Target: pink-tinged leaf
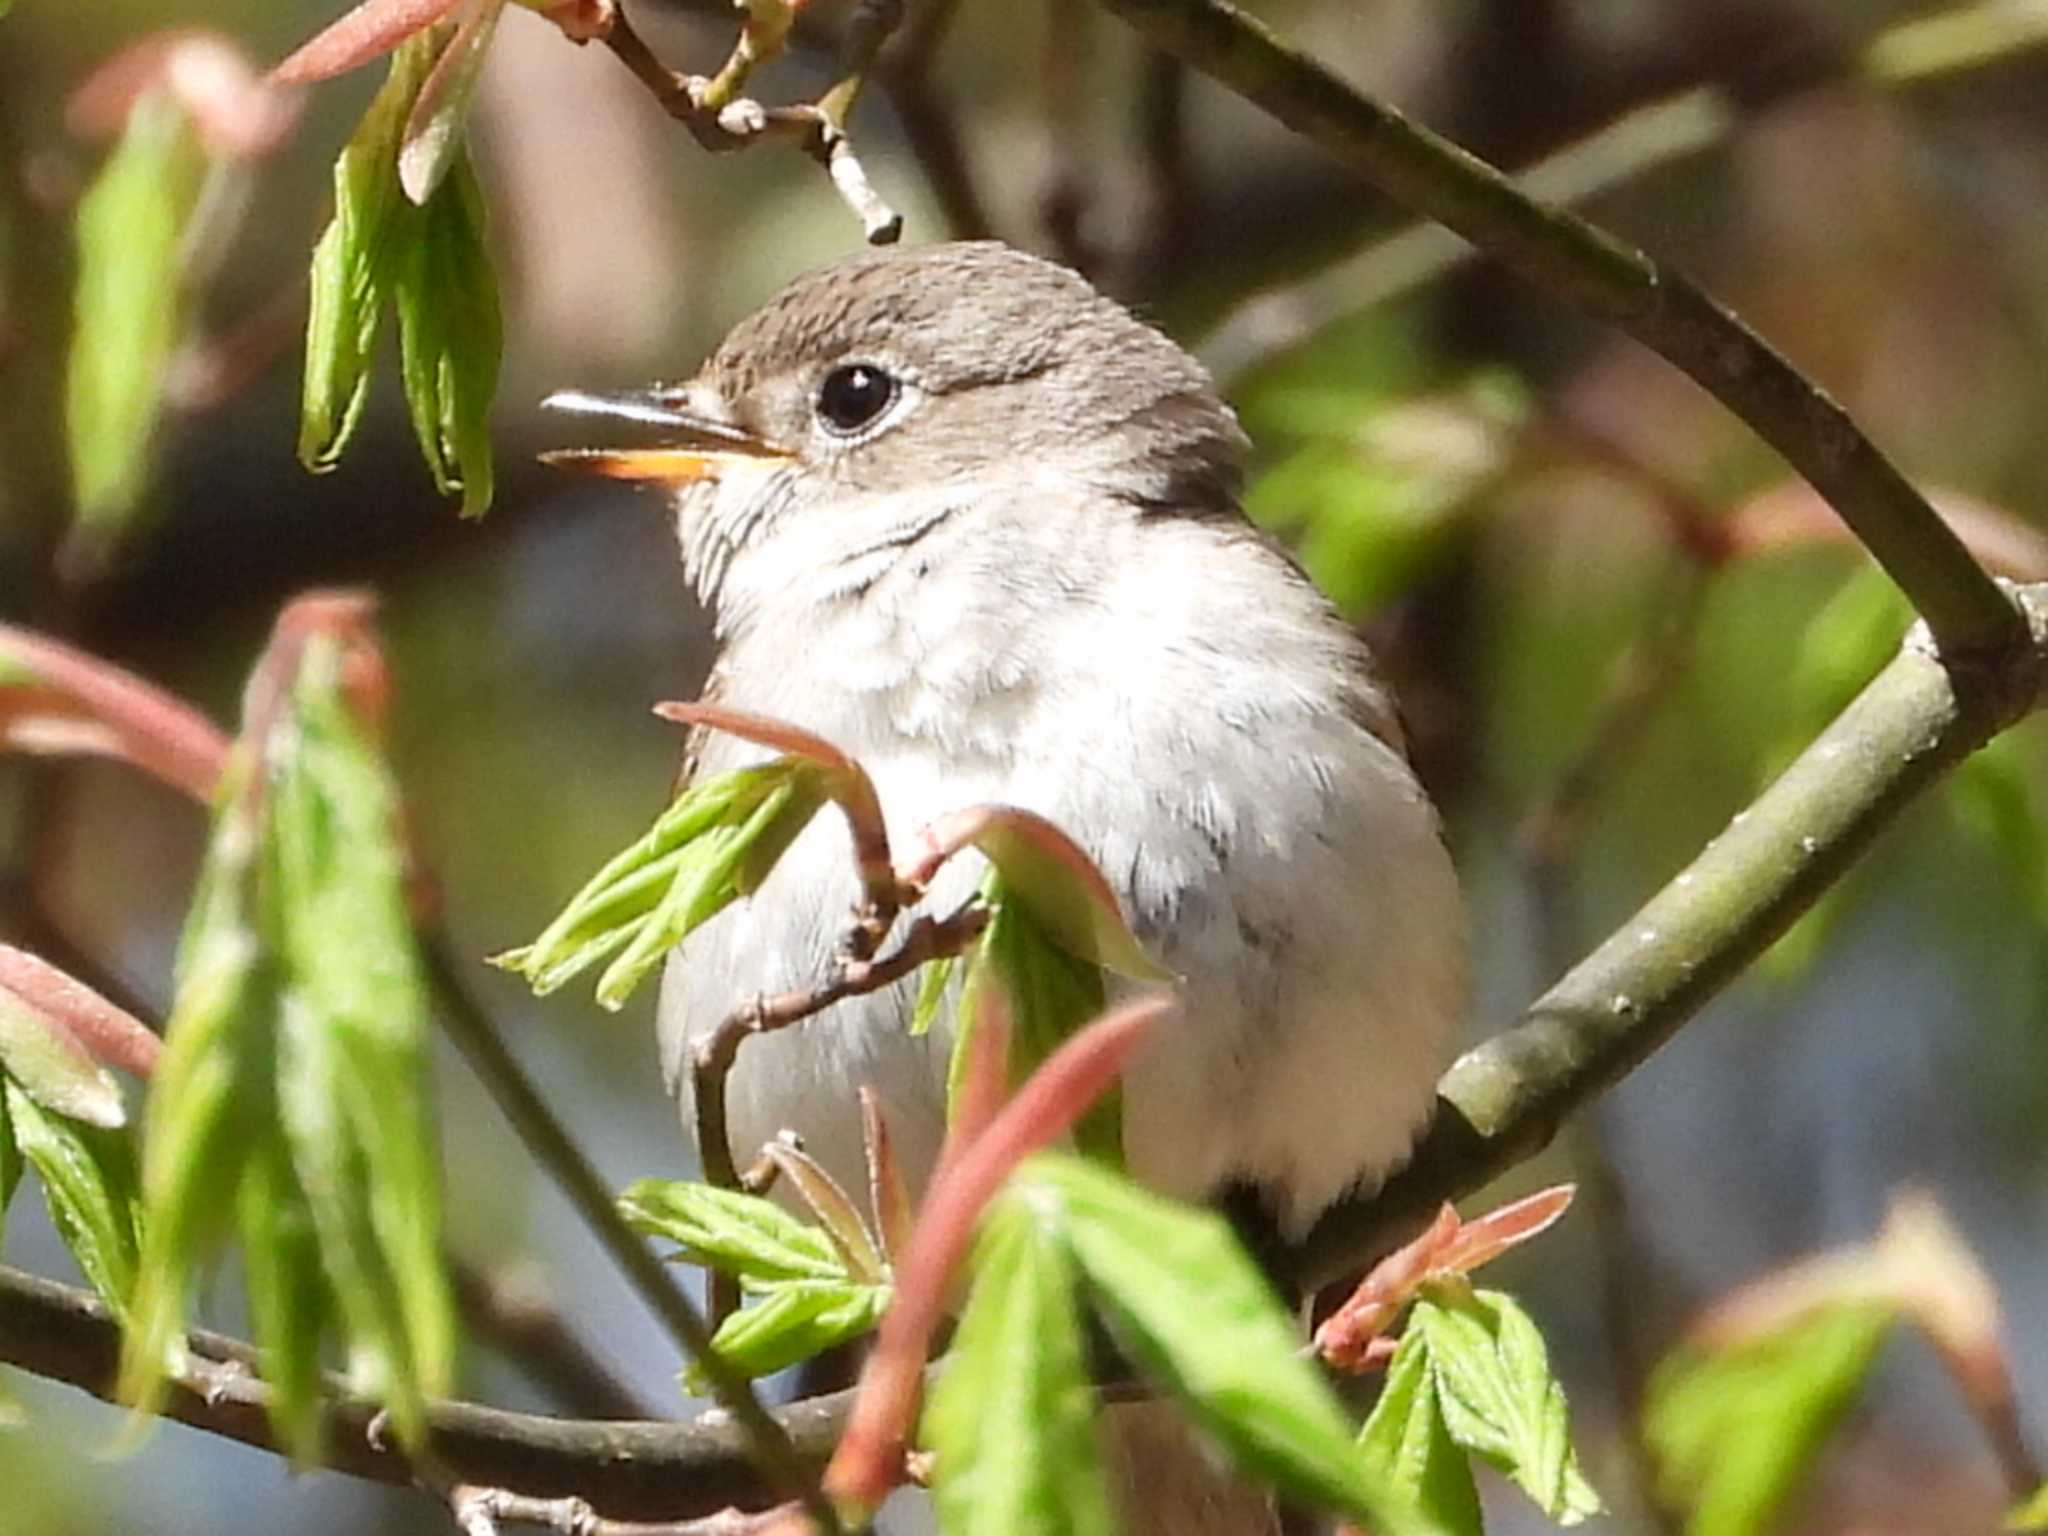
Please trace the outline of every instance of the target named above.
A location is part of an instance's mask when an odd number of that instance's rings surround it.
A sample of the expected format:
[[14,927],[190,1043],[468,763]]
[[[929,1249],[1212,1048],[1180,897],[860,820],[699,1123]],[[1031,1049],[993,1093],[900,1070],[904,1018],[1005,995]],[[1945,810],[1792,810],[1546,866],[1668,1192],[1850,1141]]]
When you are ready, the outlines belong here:
[[[1005,1180],[1023,1159],[1059,1138],[1117,1078],[1152,1027],[1172,1005],[1168,998],[1153,996],[1105,1015],[1072,1037],[1050,1056],[972,1143],[954,1148],[951,1136],[898,1271],[895,1301],[885,1316],[844,1433],[822,1482],[828,1496],[871,1512],[903,1477],[904,1451],[916,1412],[923,1368],[935,1330],[944,1315],[954,1274],[969,1248],[979,1216]],[[980,1034],[1000,1037],[1001,1030],[984,1028]]]
[[824,790],[845,815],[855,846],[855,856],[864,889],[871,891],[893,878],[889,869],[888,838],[879,799],[870,778],[860,764],[833,743],[790,722],[710,703],[667,701],[654,706],[655,715],[670,722],[719,731],[815,765],[822,775]]
[[85,751],[122,759],[202,802],[210,802],[226,762],[229,739],[202,714],[152,684],[108,662],[31,631],[0,624],[0,745],[23,751]]
[[0,1070],[0,1075],[13,1082],[35,1103],[56,1114],[94,1126],[112,1129],[125,1123],[125,1110],[118,1085],[60,1018],[5,985],[0,985]]
[[792,1142],[777,1139],[764,1146],[762,1155],[796,1189],[817,1218],[850,1273],[859,1281],[872,1284],[884,1282],[886,1274],[880,1251],[852,1199],[822,1165]]
[[281,62],[271,73],[272,82],[282,85],[309,84],[345,73],[388,53],[412,35],[447,18],[464,0],[364,0]]
[[[1855,540],[1833,509],[1804,482],[1788,482],[1751,498],[1728,515],[1723,526],[1730,549],[1738,556],[1819,544],[1855,547]],[[1930,503],[1962,541],[1994,573],[2023,581],[2048,580],[2048,537],[2013,511],[1957,490],[1933,486],[1927,492]]]
[[469,0],[455,35],[435,63],[413,105],[403,131],[398,161],[400,185],[413,203],[422,207],[438,188],[455,161],[485,55],[508,0]]
[[37,956],[5,944],[0,944],[0,986],[64,1027],[95,1060],[147,1079],[153,1071],[162,1046],[159,1037],[147,1026],[91,988]]
[[1464,1275],[1543,1232],[1560,1219],[1574,1198],[1575,1185],[1560,1185],[1526,1196],[1466,1223],[1447,1202],[1427,1230],[1380,1261],[1336,1310],[1315,1330],[1314,1349],[1334,1369],[1354,1373],[1379,1368],[1393,1351],[1385,1332],[1427,1284]]
[[1143,980],[1170,981],[1173,975],[1147,956],[1126,923],[1114,892],[1088,855],[1062,830],[1041,815],[1010,806],[981,805],[950,812],[919,831],[914,852],[896,873],[900,882],[914,888],[926,886],[941,866],[961,850],[972,846],[997,867],[1013,894],[1025,904],[1056,943],[1070,953],[1125,976]]
[[617,10],[616,0],[519,0],[525,5],[555,24],[570,40],[579,44],[608,37],[616,24]]
[[859,1088],[869,1185],[870,1205],[885,1259],[892,1265],[902,1260],[914,1222],[914,1206],[895,1154],[884,1111],[875,1090],[864,1084]]
[[223,35],[197,29],[179,29],[150,35],[117,52],[93,71],[68,100],[66,116],[72,132],[94,140],[119,137],[137,100],[161,88],[192,118],[209,153],[225,159],[257,159],[280,146],[297,122],[298,101],[263,78],[234,43]]

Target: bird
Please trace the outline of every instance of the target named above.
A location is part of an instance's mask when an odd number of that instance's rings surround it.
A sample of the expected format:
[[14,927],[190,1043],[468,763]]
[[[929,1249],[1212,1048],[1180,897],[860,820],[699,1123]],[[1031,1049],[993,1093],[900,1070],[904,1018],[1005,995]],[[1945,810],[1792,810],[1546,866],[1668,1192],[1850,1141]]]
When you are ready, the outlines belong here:
[[[1131,1175],[1177,1199],[1249,1201],[1283,1238],[1299,1237],[1334,1200],[1373,1187],[1405,1158],[1429,1113],[1465,1009],[1466,934],[1460,888],[1437,811],[1410,766],[1396,702],[1357,632],[1241,507],[1249,440],[1202,366],[1183,348],[1066,267],[994,241],[867,250],[803,273],[734,328],[688,381],[624,394],[559,393],[554,406],[634,423],[650,444],[584,449],[582,467],[662,488],[673,511],[685,579],[711,615],[716,650],[704,697],[821,735],[864,765],[895,837],[969,804],[1012,804],[1052,820],[1094,859],[1147,951],[1175,978],[1176,1006],[1125,1073],[1122,1140]],[[862,1179],[860,1087],[878,1094],[913,1186],[929,1173],[943,1138],[949,1031],[911,1032],[915,978],[744,1044],[728,1085],[728,1127],[739,1160],[786,1131],[851,1188]],[[742,1001],[816,983],[861,896],[844,829],[816,817],[746,901],[691,936],[667,962],[657,1015],[664,1068],[690,1122],[689,1048]],[[685,773],[718,775],[766,755],[733,736],[698,734]],[[945,912],[977,889],[981,874],[964,858],[947,866],[925,900]]]

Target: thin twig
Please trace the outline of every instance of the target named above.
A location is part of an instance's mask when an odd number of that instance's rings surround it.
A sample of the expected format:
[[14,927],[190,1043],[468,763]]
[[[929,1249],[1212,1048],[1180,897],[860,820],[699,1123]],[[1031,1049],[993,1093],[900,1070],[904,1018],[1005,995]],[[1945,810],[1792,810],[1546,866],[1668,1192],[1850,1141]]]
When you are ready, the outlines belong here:
[[1504,266],[1594,318],[1613,323],[1687,373],[1742,419],[1822,493],[1916,606],[1949,658],[2017,653],[2028,645],[2025,621],[2001,589],[1904,475],[1870,442],[1841,407],[1752,329],[1672,268],[1559,207],[1537,202],[1499,171],[1350,84],[1223,0],[1101,0],[1151,42],[1237,91],[1400,202],[1460,233]]
[[706,1182],[728,1188],[742,1187],[727,1129],[725,1084],[745,1039],[793,1025],[847,998],[869,994],[896,983],[930,961],[961,954],[988,922],[988,909],[972,901],[944,918],[919,917],[894,951],[873,960],[843,956],[829,979],[813,986],[755,1000],[735,1010],[697,1044],[692,1057],[692,1082],[701,1168]]
[[799,1499],[824,1532],[836,1531],[837,1521],[780,1425],[764,1410],[749,1384],[710,1348],[711,1328],[665,1267],[619,1214],[610,1192],[501,1039],[489,1017],[461,981],[454,955],[443,934],[423,934],[422,948],[442,1025],[495,1101],[530,1155],[550,1176],[619,1269],[678,1346],[698,1364],[714,1398],[742,1428],[769,1484],[785,1496]]
[[457,1484],[445,1491],[451,1515],[463,1536],[496,1536],[502,1522],[540,1527],[568,1536],[766,1536],[772,1532],[806,1531],[798,1505],[783,1504],[756,1513],[730,1509],[691,1519],[649,1522],[611,1519],[602,1515],[582,1497],[539,1498],[502,1488]]
[[750,43],[747,29],[719,74],[711,78],[674,72],[656,57],[620,8],[604,38],[606,45],[646,87],[667,114],[684,125],[702,147],[714,153],[733,152],[770,137],[793,141],[826,170],[834,188],[860,219],[870,243],[890,243],[900,236],[903,220],[874,190],[848,136],[846,120],[879,48],[901,11],[901,0],[860,0],[845,37],[846,73],[818,102],[770,107],[735,93],[755,65],[780,47],[780,39],[757,51]]

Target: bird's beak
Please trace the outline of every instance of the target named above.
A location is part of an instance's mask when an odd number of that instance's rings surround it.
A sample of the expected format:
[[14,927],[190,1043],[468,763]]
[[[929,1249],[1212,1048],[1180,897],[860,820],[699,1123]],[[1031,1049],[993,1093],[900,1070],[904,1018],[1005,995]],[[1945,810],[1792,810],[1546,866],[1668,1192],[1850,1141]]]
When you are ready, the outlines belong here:
[[541,403],[546,408],[609,418],[651,428],[657,441],[645,447],[575,448],[543,452],[540,460],[553,466],[619,479],[657,481],[678,484],[717,478],[723,467],[738,462],[787,459],[791,454],[749,432],[687,407],[680,390],[655,389],[644,391],[603,394],[574,390],[557,391]]

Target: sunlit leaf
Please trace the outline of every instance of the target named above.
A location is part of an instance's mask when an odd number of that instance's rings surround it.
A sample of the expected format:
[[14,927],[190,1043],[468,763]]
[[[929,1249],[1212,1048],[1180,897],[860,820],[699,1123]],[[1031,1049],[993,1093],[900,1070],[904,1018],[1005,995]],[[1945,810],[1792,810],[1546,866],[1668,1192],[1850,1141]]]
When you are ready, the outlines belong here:
[[44,1108],[69,1118],[104,1128],[120,1127],[126,1120],[120,1088],[108,1071],[96,1062],[61,1021],[32,1006],[29,1001],[0,984],[0,1067]]
[[1858,1303],[1815,1309],[1774,1332],[1721,1352],[1685,1347],[1663,1362],[1651,1377],[1644,1414],[1644,1437],[1657,1461],[1665,1497],[1690,1508],[1687,1536],[1755,1536],[1772,1528],[1774,1518],[1813,1467],[1831,1433],[1853,1405],[1897,1314],[1888,1304]]
[[940,1017],[949,987],[958,971],[959,961],[956,955],[928,963],[921,969],[918,995],[914,1005],[909,1031],[914,1036],[926,1035]]
[[1436,570],[1469,526],[1469,512],[1509,466],[1528,407],[1526,390],[1505,375],[1486,374],[1445,395],[1358,404],[1347,417],[1341,414],[1254,480],[1245,505],[1249,516],[1293,543],[1314,581],[1344,612],[1355,617],[1377,610]]
[[1404,1494],[1413,1506],[1424,1528],[1444,1536],[1483,1536],[1482,1514],[1467,1454],[1451,1437],[1438,1399],[1426,1334],[1412,1329],[1402,1339],[1389,1364],[1380,1395],[1359,1437],[1359,1449],[1366,1462],[1382,1475],[1388,1485]]
[[1088,1373],[1070,1259],[1057,1232],[1039,1222],[1023,1197],[1014,1194],[998,1202],[985,1219],[973,1263],[973,1281],[961,1322],[923,1416],[922,1439],[936,1457],[935,1499],[941,1530],[952,1536],[1107,1536],[1115,1529],[1095,1441],[1095,1393]]
[[630,1186],[619,1198],[620,1209],[636,1231],[673,1242],[678,1250],[671,1257],[723,1271],[754,1288],[801,1280],[843,1284],[853,1277],[826,1233],[801,1221],[767,1198],[692,1181],[643,1179]]
[[484,239],[485,211],[481,189],[459,144],[452,152],[445,178],[412,222],[413,229],[396,262],[393,280],[399,327],[402,381],[415,433],[439,492],[462,496],[462,515],[475,518],[488,510],[494,489],[488,418],[496,387],[502,343],[502,322],[495,274]]
[[495,962],[524,976],[537,995],[547,995],[599,960],[612,960],[598,982],[598,1001],[616,1010],[677,942],[733,901],[754,890],[825,800],[814,764],[784,757],[690,785],[641,838],[604,865],[532,944],[497,957]]
[[426,988],[406,904],[395,795],[389,777],[343,692],[341,647],[323,635],[307,640],[291,703],[294,727],[272,757],[268,875],[286,976],[278,1040],[279,1109],[362,1380],[389,1408],[401,1439],[416,1446],[425,1436],[424,1397],[447,1390],[453,1374],[454,1326],[441,1255],[438,1167],[426,1079],[431,1040]]
[[[892,1288],[885,1284],[801,1281],[778,1284],[761,1299],[734,1312],[723,1321],[712,1341],[716,1353],[743,1376],[756,1377],[782,1370],[872,1331],[891,1300]],[[707,1386],[699,1368],[692,1366],[683,1374],[684,1389],[701,1394]]]
[[38,1177],[52,1224],[90,1283],[117,1315],[126,1318],[137,1271],[140,1213],[132,1139],[123,1131],[86,1125],[42,1109],[16,1082],[0,1080],[17,1148]]
[[316,1464],[322,1451],[320,1343],[331,1322],[331,1294],[322,1266],[318,1234],[283,1138],[273,1127],[257,1134],[239,1184],[237,1213],[252,1334],[259,1349],[262,1374],[272,1390],[271,1420],[291,1457],[300,1467]]
[[334,164],[334,213],[313,254],[298,455],[307,469],[320,474],[334,469],[361,417],[377,337],[402,264],[416,235],[419,212],[408,202],[398,181],[397,154],[406,119],[440,48],[434,34],[413,35],[394,54],[387,78]]
[[434,194],[461,154],[464,130],[486,53],[507,0],[472,0],[453,37],[421,89],[406,123],[399,158],[400,179],[407,196],[416,204],[425,204]]
[[78,206],[75,326],[68,359],[67,429],[77,524],[82,535],[101,544],[118,534],[138,507],[145,487],[150,447],[161,405],[163,380],[181,329],[181,243],[205,173],[201,149],[189,118],[164,95],[152,93],[135,103],[118,144]]
[[1351,1424],[1318,1369],[1301,1355],[1295,1325],[1222,1217],[1162,1200],[1112,1172],[1078,1159],[1048,1153],[1027,1163],[1015,1177],[1016,1197],[1060,1224],[1061,1235],[1124,1351],[1181,1403],[1191,1418],[1245,1470],[1294,1498],[1365,1520],[1384,1536],[1427,1530],[1401,1493],[1356,1454]]
[[24,1169],[24,1163],[16,1141],[11,1119],[7,1111],[5,1093],[0,1091],[0,1236],[4,1236],[5,1216]]
[[1569,1527],[1600,1511],[1600,1499],[1579,1470],[1571,1443],[1568,1411],[1563,1390],[1552,1373],[1541,1334],[1519,1305],[1502,1293],[1445,1284],[1417,1302],[1408,1327],[1426,1339],[1440,1408],[1452,1440],[1486,1459],[1520,1486],[1549,1518]]
[[309,84],[358,67],[395,48],[456,10],[464,0],[363,0],[278,64],[271,77],[280,84]]
[[849,1273],[863,1282],[874,1283],[887,1279],[887,1269],[876,1241],[854,1201],[822,1165],[797,1146],[778,1140],[770,1142],[763,1152],[811,1210]]
[[2007,1512],[2004,1523],[2004,1529],[2012,1531],[2032,1532],[2048,1530],[2048,1483],[2044,1485]]

